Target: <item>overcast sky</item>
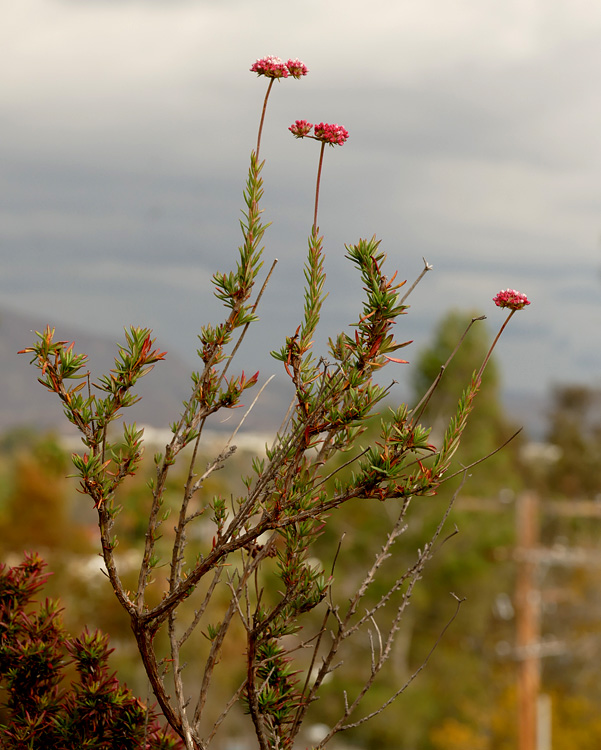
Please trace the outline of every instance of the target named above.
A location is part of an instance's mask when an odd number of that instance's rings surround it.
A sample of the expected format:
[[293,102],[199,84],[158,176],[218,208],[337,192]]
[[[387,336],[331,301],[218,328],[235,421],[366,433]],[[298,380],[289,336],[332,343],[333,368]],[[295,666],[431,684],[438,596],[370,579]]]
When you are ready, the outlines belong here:
[[286,129],[296,119],[342,123],[350,133],[347,144],[326,151],[319,222],[325,239],[329,291],[324,324],[326,336],[357,318],[359,284],[344,254],[344,244],[376,234],[401,278],[415,279],[425,258],[435,267],[412,296],[410,314],[403,319],[397,335],[417,342],[407,353],[410,360],[446,310],[455,306],[487,313],[492,332],[505,317],[490,301],[498,290],[509,287],[528,293],[533,305],[515,316],[497,350],[507,388],[535,393],[559,381],[601,382],[601,152],[601,3],[591,0],[371,0],[289,3],[271,0],[131,0],[0,0],[0,306],[58,326],[68,321],[118,339],[125,324],[150,325],[162,346],[192,358],[200,325],[217,318],[220,308],[211,295],[210,274],[229,269],[241,238],[238,221],[250,150],[254,145],[266,80],[248,72],[257,56],[300,57],[311,69],[308,77],[274,85],[264,135],[265,219],[274,223],[266,235],[266,266],[279,257],[275,278],[262,303],[260,334],[251,339],[242,366],[260,365],[267,375],[278,366],[264,356],[297,328],[302,308],[302,268],[311,220],[318,147],[313,141],[296,141]]

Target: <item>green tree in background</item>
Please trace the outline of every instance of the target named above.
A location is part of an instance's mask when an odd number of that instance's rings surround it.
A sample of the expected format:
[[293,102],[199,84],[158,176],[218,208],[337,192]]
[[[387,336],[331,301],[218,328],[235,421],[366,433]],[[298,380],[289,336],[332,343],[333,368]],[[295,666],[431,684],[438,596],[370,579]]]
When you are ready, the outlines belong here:
[[[520,435],[505,445],[517,429],[507,418],[501,402],[501,380],[495,360],[491,358],[482,379],[481,396],[473,411],[451,471],[458,472],[503,446],[502,450],[472,468],[451,517],[459,531],[434,560],[430,584],[418,592],[412,649],[421,652],[436,638],[436,613],[451,591],[465,598],[460,622],[445,635],[427,672],[410,698],[415,699],[419,690],[424,701],[436,695],[430,714],[423,724],[420,748],[491,747],[488,740],[495,735],[494,723],[500,711],[511,727],[513,718],[504,698],[514,679],[513,667],[497,659],[496,647],[499,642],[513,640],[513,623],[500,617],[497,605],[498,596],[510,597],[513,587],[513,565],[498,561],[499,552],[514,544],[514,517],[512,505],[499,503],[497,513],[481,512],[480,507],[501,496],[510,497],[521,488]],[[441,318],[430,342],[418,354],[412,371],[413,399],[416,403],[435,380],[469,327],[468,331],[453,359],[444,370],[439,384],[428,403],[422,418],[432,428],[433,438],[455,408],[467,382],[490,347],[491,336],[486,323],[476,311],[453,310]],[[436,501],[420,508],[426,528],[434,522],[434,507],[458,486],[459,477],[440,487]],[[471,498],[468,511],[462,508],[463,497]]]
[[573,384],[554,387],[549,414],[549,430],[546,440],[558,449],[554,460],[549,463],[547,476],[546,491],[555,496],[576,497],[593,499],[601,497],[601,390],[578,384]]
[[50,551],[59,550],[63,554],[68,551],[79,552],[92,549],[85,538],[80,527],[75,525],[71,516],[69,498],[74,494],[72,483],[64,476],[68,473],[70,458],[52,435],[40,436],[18,432],[6,435],[0,448],[5,460],[3,499],[0,509],[0,548],[5,552],[20,553],[24,548],[44,551],[46,557]]
[[[485,502],[497,497],[501,489],[518,489],[520,479],[510,478],[518,466],[517,448],[514,440],[483,464],[473,468],[451,514],[450,534],[455,523],[458,531],[433,558],[426,585],[413,591],[412,606],[403,619],[400,635],[385,683],[371,696],[374,708],[399,680],[410,679],[434,645],[438,644],[427,666],[399,701],[399,721],[393,709],[348,734],[359,747],[376,747],[388,750],[448,750],[455,747],[489,747],[490,736],[505,736],[513,724],[513,706],[505,699],[514,681],[513,664],[498,660],[495,648],[499,641],[512,641],[514,624],[500,617],[496,603],[497,595],[510,596],[513,586],[513,566],[497,561],[498,551],[510,548],[514,542],[513,506],[499,503],[499,512],[493,515],[462,509],[462,496],[481,498]],[[373,541],[394,515],[392,502],[373,506],[357,501],[348,517],[333,516],[317,546],[323,553],[340,543],[338,565],[352,587],[372,553]],[[484,322],[479,320],[472,326],[430,400],[423,418],[435,430],[454,413],[465,386],[488,352],[492,340]],[[502,445],[516,430],[505,419],[500,401],[500,379],[494,361],[488,363],[493,373],[482,380],[483,401],[472,412],[466,444],[461,445],[452,463],[456,472]],[[409,527],[385,570],[385,575],[372,591],[373,602],[394,580],[429,536],[460,479],[441,484],[434,496],[413,499]],[[444,315],[432,339],[410,364],[415,390],[412,401],[417,403],[436,378],[475,315],[457,311]],[[334,674],[325,706],[344,689],[353,690],[355,680],[359,683],[362,662],[357,652],[349,656],[357,674],[343,682]],[[440,640],[441,628],[452,607],[451,592],[465,599],[460,616]],[[328,709],[324,707],[323,722],[329,721]],[[357,451],[362,449],[363,437],[358,440]]]
[[[600,523],[589,518],[544,515],[544,503],[546,499],[598,498],[601,491],[601,391],[581,384],[555,386],[548,410],[548,447],[527,465],[519,458],[524,442],[521,435],[480,466],[475,466],[452,514],[460,533],[448,544],[444,554],[435,559],[430,586],[419,591],[425,611],[433,611],[448,589],[466,597],[461,615],[469,619],[469,627],[452,629],[438,647],[438,653],[423,678],[425,700],[433,697],[442,719],[430,723],[430,737],[418,746],[438,750],[512,750],[516,745],[516,698],[514,686],[516,661],[498,655],[498,645],[510,648],[514,640],[513,619],[503,620],[497,598],[511,599],[515,566],[506,553],[515,545],[513,504],[498,504],[496,513],[478,511],[478,499],[485,503],[504,489],[506,498],[526,487],[538,490],[542,497],[541,547],[578,547],[598,554]],[[553,748],[599,748],[599,722],[595,719],[600,695],[596,665],[601,654],[598,625],[601,602],[598,583],[598,567],[549,567],[541,571],[543,636],[564,643],[562,654],[542,659],[543,689],[553,697]],[[456,457],[457,465],[467,465],[501,444],[515,430],[507,421],[500,400],[500,377],[495,362],[491,360],[483,378],[481,394]],[[462,383],[489,345],[489,334],[483,321],[474,325],[442,379],[425,412],[425,421],[435,428],[461,393]],[[439,372],[458,339],[476,313],[455,311],[440,321],[432,343],[420,353],[413,375],[416,399]],[[430,633],[427,618],[424,625],[417,623],[415,641]],[[471,496],[470,511],[463,510],[462,497]]]

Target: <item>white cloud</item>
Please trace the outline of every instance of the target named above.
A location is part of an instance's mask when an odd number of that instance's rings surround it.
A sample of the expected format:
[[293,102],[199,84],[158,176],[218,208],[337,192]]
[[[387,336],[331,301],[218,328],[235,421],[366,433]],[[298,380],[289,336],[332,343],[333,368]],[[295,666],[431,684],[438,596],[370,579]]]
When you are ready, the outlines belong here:
[[168,2],[61,2],[57,0],[0,0],[3,22],[1,57],[12,65],[2,65],[0,79],[7,102],[25,105],[33,91],[38,105],[52,105],[75,96],[87,104],[109,100],[126,105],[136,92],[138,101],[153,100],[153,92],[164,96],[202,81],[203,91],[219,92],[231,85],[233,75],[239,81],[254,58],[266,54],[297,55],[305,59],[316,75],[315,85],[332,79],[343,85],[367,81],[380,85],[423,82],[423,78],[468,65],[510,66],[528,61],[571,42],[594,37],[601,27],[601,6],[582,0],[566,3],[561,0],[444,0],[377,0],[366,7],[362,1],[324,3],[310,0],[299,6],[285,6],[277,0],[261,0],[252,3]]
[[442,234],[453,247],[462,246],[467,256],[478,259],[480,251],[498,247],[506,261],[523,262],[526,250],[530,261],[547,262],[559,248],[570,248],[573,260],[590,258],[599,230],[599,217],[596,211],[573,211],[572,198],[597,189],[591,179],[577,171],[570,173],[513,160],[502,161],[445,157],[436,157],[425,161],[410,189],[403,180],[397,200],[412,218],[413,230],[416,236],[433,245]]

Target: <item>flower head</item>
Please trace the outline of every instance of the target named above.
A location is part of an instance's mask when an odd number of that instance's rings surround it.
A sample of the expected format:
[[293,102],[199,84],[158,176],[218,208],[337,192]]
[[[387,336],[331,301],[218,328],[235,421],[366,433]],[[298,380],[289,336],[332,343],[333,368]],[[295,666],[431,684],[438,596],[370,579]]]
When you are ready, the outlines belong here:
[[512,289],[508,289],[506,290],[501,290],[493,299],[494,303],[501,308],[508,308],[512,310],[519,310],[530,304],[530,302],[525,294],[524,294]]
[[306,65],[301,61],[297,58],[293,59],[289,59],[286,63],[286,66],[291,76],[297,79],[299,79],[303,76],[307,75],[308,69]]
[[250,71],[271,78],[287,78],[290,74],[287,65],[279,57],[271,56],[267,56],[263,58],[257,59],[255,63],[251,66]]
[[305,120],[296,120],[294,124],[289,127],[290,132],[297,138],[301,138],[307,136],[310,132],[313,126],[311,123]]
[[349,137],[348,131],[343,127],[337,124],[318,123],[320,124],[315,125],[314,132],[316,139],[331,145],[343,145]]

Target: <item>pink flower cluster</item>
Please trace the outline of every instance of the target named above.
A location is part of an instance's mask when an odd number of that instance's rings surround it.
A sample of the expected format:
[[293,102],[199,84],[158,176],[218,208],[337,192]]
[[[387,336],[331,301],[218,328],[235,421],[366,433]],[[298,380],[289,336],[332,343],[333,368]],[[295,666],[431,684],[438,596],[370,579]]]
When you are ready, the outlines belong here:
[[337,124],[318,123],[314,128],[315,138],[332,145],[343,145],[349,137],[348,131],[343,127]]
[[332,124],[320,123],[314,126],[314,135],[309,135],[313,127],[312,123],[305,120],[296,120],[294,124],[289,127],[290,132],[297,138],[302,138],[308,136],[320,141],[334,145],[343,145],[349,136],[348,131],[343,127],[337,124]]
[[299,80],[302,76],[306,76],[308,72],[307,66],[301,61],[297,58],[293,59],[295,60],[289,59],[286,64],[286,65],[290,75],[295,78]]
[[250,71],[271,78],[287,78],[289,75],[297,79],[308,74],[308,69],[304,63],[298,59],[289,59],[285,64],[280,57],[271,56],[267,56],[258,60],[251,66]]
[[493,299],[494,303],[501,308],[508,308],[512,310],[519,310],[531,304],[526,295],[510,288],[506,290],[501,290]]
[[296,120],[294,124],[289,127],[290,132],[297,138],[301,138],[307,136],[310,132],[313,126],[312,123],[305,120]]

